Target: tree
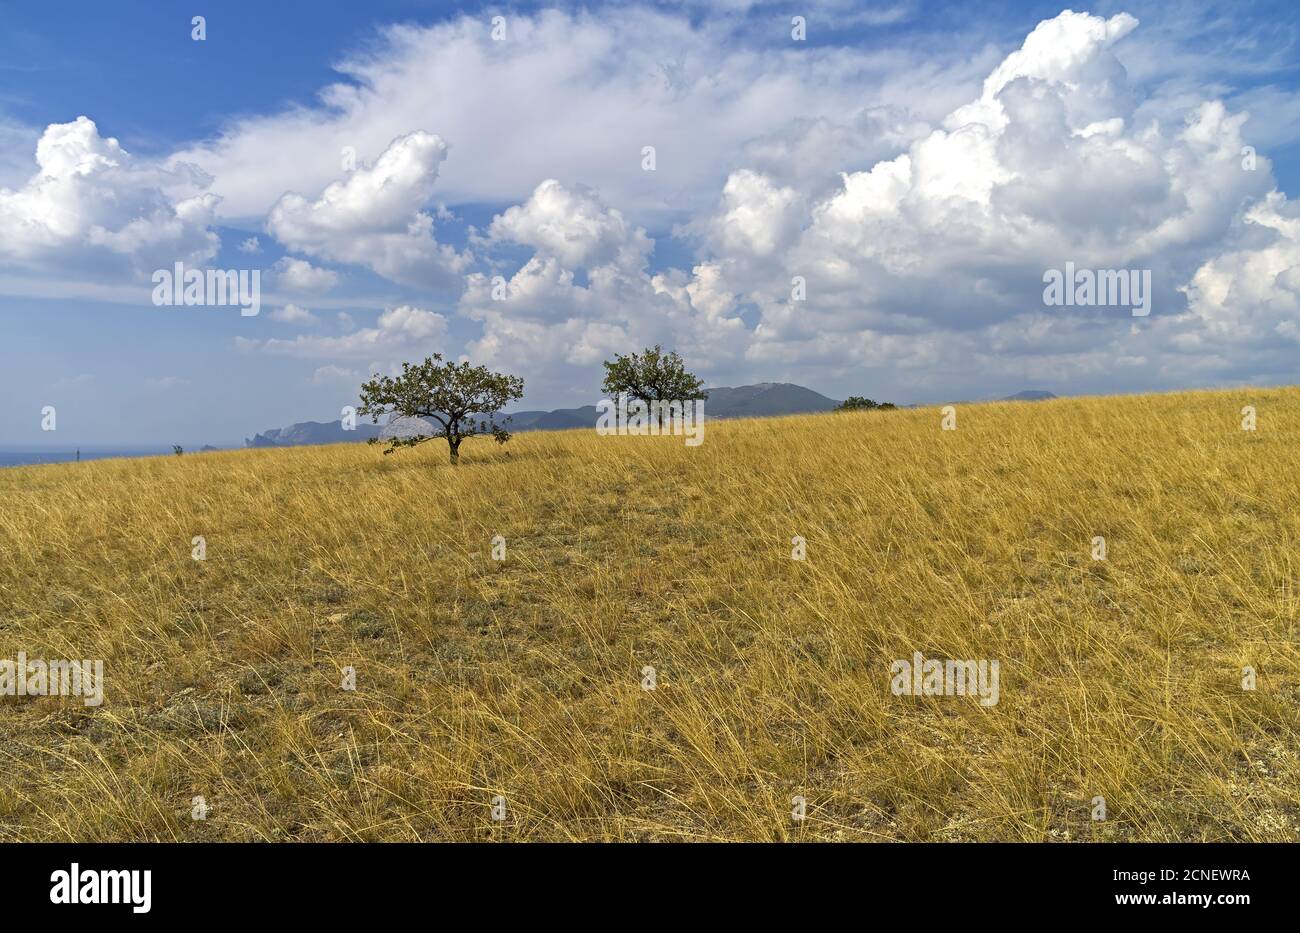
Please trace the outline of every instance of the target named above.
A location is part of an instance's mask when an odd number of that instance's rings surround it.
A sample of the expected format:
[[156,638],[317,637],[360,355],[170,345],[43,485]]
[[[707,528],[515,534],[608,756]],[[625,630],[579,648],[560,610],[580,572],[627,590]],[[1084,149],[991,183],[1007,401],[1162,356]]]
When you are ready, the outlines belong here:
[[175,455],[179,456],[183,455],[184,451],[182,446],[178,445],[173,445],[173,451]]
[[703,390],[703,382],[685,370],[683,360],[675,351],[664,354],[660,345],[625,356],[616,353],[614,361],[604,361],[605,375],[602,388],[609,396],[625,393],[648,404],[658,401],[706,400],[708,396]]
[[[441,354],[436,353],[419,364],[403,363],[401,375],[394,377],[376,375],[361,387],[361,403],[357,413],[370,416],[375,424],[381,415],[396,415],[436,422],[442,429],[434,433],[390,438],[386,455],[401,447],[413,446],[435,437],[444,437],[449,445],[451,465],[458,465],[460,443],[469,436],[490,435],[501,445],[510,439],[510,435],[503,425],[511,420],[507,415],[499,425],[495,418],[507,403],[523,397],[523,380],[516,376],[490,372],[485,366],[472,366],[468,363],[443,363]],[[380,439],[372,438],[369,443],[376,443]]]
[[837,406],[836,411],[881,410],[896,409],[895,405],[891,403],[879,403],[867,398],[856,396],[850,396],[841,405]]

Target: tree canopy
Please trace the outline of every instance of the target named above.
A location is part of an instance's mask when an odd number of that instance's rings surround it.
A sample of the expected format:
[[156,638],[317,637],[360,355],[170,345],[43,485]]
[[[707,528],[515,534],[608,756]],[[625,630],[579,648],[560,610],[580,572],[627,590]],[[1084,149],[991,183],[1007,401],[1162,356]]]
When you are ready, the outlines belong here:
[[850,396],[834,410],[839,411],[878,410],[896,409],[895,405],[887,402],[883,403],[878,403],[871,399],[858,396]]
[[602,388],[609,396],[624,393],[647,402],[659,400],[705,400],[708,396],[703,390],[704,382],[685,370],[683,359],[674,351],[665,354],[659,344],[642,352],[626,355],[616,354],[614,361],[604,361],[605,375]]
[[401,374],[395,377],[376,375],[361,387],[359,414],[370,415],[373,424],[383,415],[417,418],[439,425],[441,429],[429,434],[419,434],[389,438],[386,455],[399,448],[413,446],[435,437],[447,439],[452,465],[458,464],[460,443],[468,437],[490,435],[500,444],[511,438],[504,425],[512,419],[506,415],[499,424],[496,419],[505,405],[523,396],[523,380],[516,376],[492,372],[483,366],[472,366],[468,363],[443,362],[441,354],[436,353],[419,364],[404,363]]

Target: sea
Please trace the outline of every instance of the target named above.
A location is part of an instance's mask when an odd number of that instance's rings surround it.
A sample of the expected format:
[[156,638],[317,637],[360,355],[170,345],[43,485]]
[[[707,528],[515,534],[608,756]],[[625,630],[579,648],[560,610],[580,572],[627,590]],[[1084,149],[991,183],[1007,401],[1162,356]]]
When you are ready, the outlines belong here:
[[44,450],[40,451],[0,449],[0,467],[33,465],[55,463],[82,461],[127,457],[141,457],[156,456],[173,453],[170,449],[157,448],[147,449],[98,449],[84,448],[80,450]]

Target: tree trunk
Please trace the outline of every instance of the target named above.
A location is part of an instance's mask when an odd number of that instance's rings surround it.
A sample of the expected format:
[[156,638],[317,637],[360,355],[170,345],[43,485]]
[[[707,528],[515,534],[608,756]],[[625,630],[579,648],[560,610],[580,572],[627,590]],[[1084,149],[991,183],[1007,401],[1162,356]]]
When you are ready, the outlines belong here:
[[459,456],[458,449],[460,445],[460,438],[453,440],[449,438],[450,456],[450,462],[453,466],[458,465]]

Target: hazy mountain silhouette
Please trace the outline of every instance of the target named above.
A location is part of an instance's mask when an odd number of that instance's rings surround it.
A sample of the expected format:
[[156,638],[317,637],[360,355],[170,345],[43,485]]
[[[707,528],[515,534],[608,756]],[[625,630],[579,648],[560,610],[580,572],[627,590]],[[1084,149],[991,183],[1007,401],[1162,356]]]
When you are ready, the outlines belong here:
[[340,421],[326,422],[311,422],[295,423],[289,427],[272,429],[256,434],[253,438],[245,440],[245,447],[258,447],[293,446],[345,442],[364,441],[380,435],[381,428],[377,425],[359,423],[355,430],[345,431]]
[[1002,401],[1035,401],[1053,399],[1058,397],[1050,391],[1041,390],[1025,390],[1003,398]]

